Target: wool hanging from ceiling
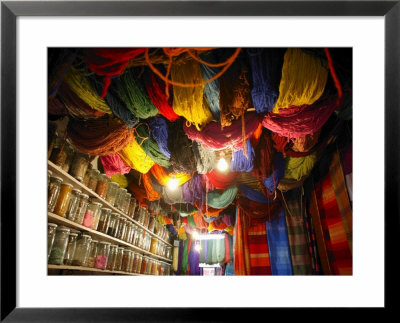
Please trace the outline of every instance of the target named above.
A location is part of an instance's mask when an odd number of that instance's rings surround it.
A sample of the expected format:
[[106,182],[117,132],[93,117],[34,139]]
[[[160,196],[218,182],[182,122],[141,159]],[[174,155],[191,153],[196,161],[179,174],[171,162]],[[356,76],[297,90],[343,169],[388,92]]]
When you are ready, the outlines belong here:
[[131,143],[118,152],[120,156],[128,166],[144,174],[148,172],[155,163],[146,153],[134,138]]
[[133,140],[132,130],[125,126],[122,122],[117,119],[112,119],[108,118],[106,119],[101,119],[89,120],[85,122],[79,121],[74,119],[70,119],[67,126],[67,135],[74,147],[80,151],[90,155],[95,155],[100,156],[112,154],[119,151],[130,144]]

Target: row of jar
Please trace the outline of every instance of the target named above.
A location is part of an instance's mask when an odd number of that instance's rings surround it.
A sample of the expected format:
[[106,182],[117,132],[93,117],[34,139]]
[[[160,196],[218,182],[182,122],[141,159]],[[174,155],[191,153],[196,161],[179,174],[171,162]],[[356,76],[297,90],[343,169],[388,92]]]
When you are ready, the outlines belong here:
[[48,223],[48,263],[56,265],[66,265],[86,267],[114,271],[121,271],[129,273],[145,274],[150,275],[169,275],[170,271],[171,265],[140,254],[129,249],[105,242],[92,239],[90,235],[84,234],[64,226],[58,226],[52,223]]
[[[98,230],[104,233],[108,233],[108,223],[115,223],[110,220],[111,208],[102,208],[102,204],[94,198],[89,199],[89,196],[80,190],[75,188],[70,183],[64,183],[61,177],[49,175],[48,198],[48,211],[92,229],[97,230],[98,225],[102,223],[105,228]],[[145,226],[149,230],[164,240],[171,239],[168,230],[156,220],[155,216],[150,214],[144,207],[139,207],[134,219]],[[136,199],[130,197],[131,193],[127,193],[130,204],[134,210],[136,204]],[[130,238],[123,239],[121,233],[118,238],[130,242]],[[118,217],[122,219],[123,217]]]
[[[120,188],[118,183],[111,182],[105,174],[101,174],[101,179],[93,181],[91,178],[87,187],[98,194],[103,199],[122,212],[133,218],[137,204],[135,199],[125,188]],[[67,187],[73,187],[69,184],[63,183],[62,177],[52,176],[51,170],[48,170],[49,202],[55,203],[54,199],[56,198],[57,194],[63,195],[63,198],[67,198],[71,190]],[[91,172],[99,172],[98,170],[92,169]],[[50,198],[54,193],[55,197],[50,200]],[[63,212],[61,209],[59,212]]]

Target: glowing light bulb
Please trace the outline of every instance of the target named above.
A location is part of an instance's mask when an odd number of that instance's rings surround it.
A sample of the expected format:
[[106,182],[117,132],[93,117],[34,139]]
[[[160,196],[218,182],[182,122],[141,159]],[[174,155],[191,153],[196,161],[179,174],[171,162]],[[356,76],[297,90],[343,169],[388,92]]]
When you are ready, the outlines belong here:
[[222,171],[226,171],[228,168],[228,164],[225,159],[224,157],[221,157],[219,161],[218,162],[217,166],[218,170]]
[[178,179],[175,178],[175,176],[172,176],[172,178],[170,178],[167,184],[168,188],[171,190],[175,190],[178,186]]
[[198,252],[202,251],[200,250],[202,249],[200,244],[196,244],[195,246],[195,250]]
[[196,240],[199,238],[199,235],[197,231],[194,231],[192,235],[193,239]]

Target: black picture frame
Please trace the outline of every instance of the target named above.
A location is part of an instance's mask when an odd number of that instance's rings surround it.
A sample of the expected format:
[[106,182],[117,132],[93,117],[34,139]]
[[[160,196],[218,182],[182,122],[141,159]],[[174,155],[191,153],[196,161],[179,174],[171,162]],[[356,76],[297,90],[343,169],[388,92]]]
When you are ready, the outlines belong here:
[[[398,243],[392,237],[398,237],[400,224],[399,217],[399,133],[398,126],[400,110],[399,92],[400,86],[400,1],[272,1],[260,0],[258,1],[98,1],[2,1],[1,6],[1,238],[1,321],[8,322],[83,322],[172,321],[176,322],[197,321],[234,321],[240,317],[241,308],[168,308],[95,308],[72,309],[68,308],[16,308],[16,301],[16,126],[16,20],[18,16],[384,16],[385,26],[385,179],[385,311],[395,309],[397,304],[393,292],[400,285],[395,262],[399,252]],[[266,315],[253,307],[251,316]],[[283,309],[273,309],[279,312],[283,314]],[[382,309],[375,309],[380,315]]]

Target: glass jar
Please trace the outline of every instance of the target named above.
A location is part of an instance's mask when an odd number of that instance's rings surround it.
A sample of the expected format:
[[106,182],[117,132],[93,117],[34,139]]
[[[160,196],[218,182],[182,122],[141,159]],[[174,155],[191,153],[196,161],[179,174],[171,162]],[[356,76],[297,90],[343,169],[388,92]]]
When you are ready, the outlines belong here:
[[123,256],[122,261],[121,271],[127,272],[129,271],[129,267],[131,260],[132,251],[128,249],[125,249]]
[[89,253],[90,243],[92,239],[90,235],[83,234],[79,237],[78,238],[76,248],[72,263],[73,266],[86,266]]
[[149,258],[145,256],[144,257],[143,255],[141,264],[140,269],[140,274],[146,274],[147,265]]
[[119,224],[117,234],[116,233],[116,238],[122,240],[123,237],[126,229],[126,219],[121,216],[119,216]]
[[157,260],[153,259],[152,274],[153,275],[155,276],[158,275],[158,271],[159,263]]
[[76,151],[73,158],[70,169],[70,174],[79,181],[82,182],[83,180],[89,164],[89,155]]
[[117,235],[119,226],[119,214],[117,213],[111,213],[110,220],[109,229],[108,227],[107,234],[114,237],[118,236]]
[[122,212],[126,211],[124,209],[124,207],[125,198],[127,191],[127,189],[123,188],[119,188],[119,192],[118,197],[115,202],[115,207],[121,211]]
[[71,144],[67,140],[64,146],[64,149],[66,156],[65,160],[61,168],[63,168],[61,169],[67,173],[68,173],[74,154],[74,150]]
[[75,253],[76,247],[76,243],[78,234],[76,233],[70,233],[66,252],[64,256],[64,262],[63,260],[64,265],[68,265],[68,266],[72,265],[72,261]]
[[145,216],[144,220],[143,225],[145,228],[148,228],[149,224],[150,216],[150,214],[146,208],[145,210]]
[[48,170],[48,189],[50,184],[50,179],[52,175],[53,174],[51,170]]
[[131,218],[133,219],[134,217],[137,201],[136,200],[134,197],[131,197],[129,203],[128,211],[127,215]]
[[89,173],[89,181],[87,185],[87,187],[93,191],[95,191],[97,186],[97,184],[99,179],[100,171],[96,169],[91,169]]
[[121,239],[129,243],[131,236],[133,227],[132,229],[132,227],[131,222],[127,221],[126,222],[126,227],[123,237]]
[[97,231],[107,234],[108,229],[109,227],[111,214],[112,210],[108,208],[102,208],[98,226],[97,229]]
[[118,246],[116,245],[111,245],[110,248],[109,256],[106,269],[112,271],[114,271],[115,267],[116,259],[118,251]]
[[81,193],[80,197],[75,215],[74,223],[75,222],[81,225],[83,221],[85,215],[89,202],[89,196],[86,194]]
[[149,231],[154,232],[155,223],[156,219],[155,221],[155,217],[154,215],[150,215],[149,218],[149,223],[148,227]]
[[117,190],[119,190],[119,186],[118,183],[113,182],[109,182],[108,187],[107,193],[105,198],[107,202],[111,204],[113,207],[115,204],[117,194]]
[[50,183],[48,189],[48,210],[49,212],[53,212],[60,192],[62,182],[63,182],[62,178],[56,176],[52,176],[50,179]]
[[139,229],[137,225],[133,224],[133,235],[131,244],[135,246],[137,246],[138,236],[138,229]]
[[130,202],[131,197],[131,193],[127,192],[125,193],[124,202],[123,200],[124,205],[123,207],[124,211],[122,211],[126,214],[128,214]]
[[54,213],[62,217],[64,217],[68,207],[71,195],[72,189],[72,185],[68,183],[62,183],[61,186],[59,195],[54,209]]
[[95,259],[97,252],[98,244],[98,240],[91,240],[90,244],[89,249],[87,260],[85,264],[85,266],[92,268],[94,267]]
[[135,272],[135,268],[137,264],[137,253],[133,251],[132,250],[131,259],[131,265],[129,269],[130,274]]
[[115,265],[115,271],[121,271],[123,257],[124,257],[125,248],[121,247],[119,247],[117,253],[117,255]]
[[53,147],[52,152],[50,156],[50,161],[54,163],[58,167],[62,168],[64,164],[67,157],[67,147],[66,149],[67,144],[66,140],[58,136],[55,140]]
[[143,234],[144,230],[141,228],[139,228],[138,237],[138,241],[137,245],[138,247],[143,249],[144,242],[144,238]]
[[152,273],[153,260],[152,258],[148,258],[147,262],[147,266],[146,267],[145,272],[147,275],[151,275]]
[[166,246],[165,251],[165,258],[171,259],[172,249],[172,247],[170,246]]
[[82,184],[86,186],[88,186],[89,182],[92,169],[92,165],[90,162],[86,171],[85,174],[85,175],[82,181]]
[[138,205],[133,217],[136,222],[140,223],[140,218],[142,210],[142,207],[139,205]]
[[151,241],[150,252],[154,254],[157,254],[157,249],[159,240],[157,238],[153,237],[152,237]]
[[106,196],[108,188],[109,182],[109,181],[108,177],[104,174],[100,174],[98,178],[98,180],[95,192],[102,198],[104,199]]
[[99,216],[100,218],[102,204],[98,202],[90,202],[85,213],[82,225],[91,229],[96,230],[99,222]]
[[68,219],[72,221],[74,221],[79,202],[80,196],[82,194],[81,190],[77,189],[72,189],[70,198],[66,213],[65,212],[65,217]]
[[70,231],[70,229],[64,226],[57,226],[54,241],[51,251],[49,259],[49,264],[62,265],[63,263],[64,257],[68,243]]
[[48,223],[48,248],[47,246],[48,254],[48,260],[49,258],[54,241],[56,229],[57,228],[57,224],[52,223]]
[[157,235],[158,237],[160,229],[160,224],[156,219],[154,226],[154,231],[155,235]]
[[159,275],[164,276],[165,274],[165,265],[164,263],[160,263],[159,270]]
[[139,274],[140,274],[141,267],[143,255],[139,254],[136,254],[136,262],[137,262],[133,269],[133,272]]
[[98,247],[98,248],[95,260],[95,265],[94,263],[95,268],[102,269],[106,269],[107,264],[109,256],[110,251],[110,247],[111,243],[109,242],[99,242]]

